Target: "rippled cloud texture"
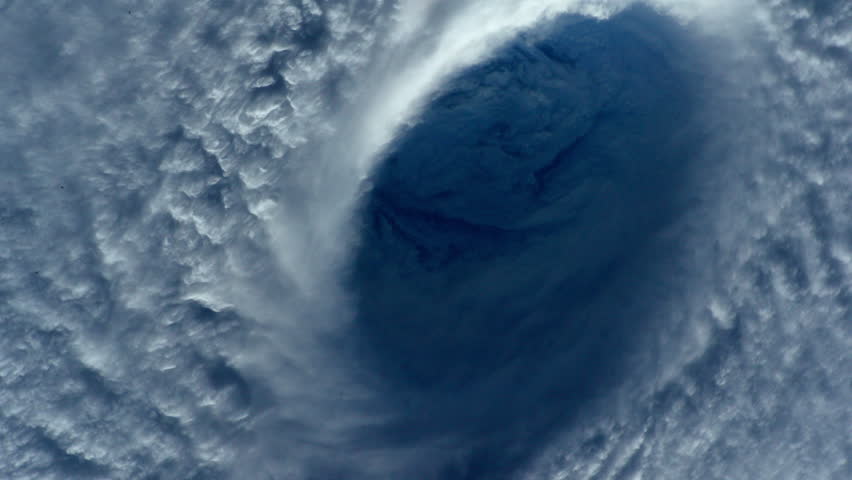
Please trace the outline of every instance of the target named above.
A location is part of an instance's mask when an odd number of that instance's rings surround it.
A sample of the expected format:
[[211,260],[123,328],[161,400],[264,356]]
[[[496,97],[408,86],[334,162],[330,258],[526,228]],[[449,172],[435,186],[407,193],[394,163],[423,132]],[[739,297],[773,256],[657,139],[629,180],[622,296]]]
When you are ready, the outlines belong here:
[[0,477],[14,479],[397,479],[848,478],[852,416],[852,209],[852,5],[842,0],[657,0],[372,0],[46,1],[0,0],[0,352]]

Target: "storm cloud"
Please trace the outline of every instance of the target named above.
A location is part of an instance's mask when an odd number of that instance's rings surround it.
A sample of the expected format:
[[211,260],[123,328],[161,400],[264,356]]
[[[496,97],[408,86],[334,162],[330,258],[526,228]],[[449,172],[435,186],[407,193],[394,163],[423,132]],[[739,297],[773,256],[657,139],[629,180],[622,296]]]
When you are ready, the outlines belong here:
[[16,479],[473,478],[848,478],[851,424],[852,190],[852,6],[842,0],[472,1],[311,0],[84,2],[0,1],[0,323],[0,477]]

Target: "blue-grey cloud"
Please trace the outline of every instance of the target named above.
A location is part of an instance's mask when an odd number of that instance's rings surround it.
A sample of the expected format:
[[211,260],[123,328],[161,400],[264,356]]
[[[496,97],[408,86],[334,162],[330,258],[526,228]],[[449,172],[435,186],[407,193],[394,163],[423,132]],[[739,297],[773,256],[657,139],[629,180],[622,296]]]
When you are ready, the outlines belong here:
[[[690,34],[673,21],[646,8],[635,8],[604,21],[570,15],[521,37],[485,63],[469,69],[446,85],[411,129],[404,131],[377,173],[365,210],[364,236],[351,281],[360,298],[356,331],[393,387],[389,396],[398,398],[401,417],[386,442],[442,443],[453,454],[437,454],[416,469],[426,478],[501,478],[510,475],[525,457],[623,373],[633,329],[652,328],[643,301],[646,283],[665,282],[665,269],[643,261],[653,236],[687,210],[693,163],[701,158],[704,127],[696,82],[705,71]],[[635,305],[611,304],[612,297]]]
[[[852,273],[849,144],[850,6],[839,1],[771,0],[749,2],[657,0],[648,8],[603,21],[633,2],[610,0],[349,1],[45,2],[0,0],[0,328],[0,477],[19,479],[109,478],[491,478],[510,475],[533,478],[846,478],[848,474],[850,277]],[[469,307],[471,336],[453,334],[447,314]],[[418,308],[410,330],[387,316],[400,305]],[[583,20],[552,20],[563,11],[587,15]]]

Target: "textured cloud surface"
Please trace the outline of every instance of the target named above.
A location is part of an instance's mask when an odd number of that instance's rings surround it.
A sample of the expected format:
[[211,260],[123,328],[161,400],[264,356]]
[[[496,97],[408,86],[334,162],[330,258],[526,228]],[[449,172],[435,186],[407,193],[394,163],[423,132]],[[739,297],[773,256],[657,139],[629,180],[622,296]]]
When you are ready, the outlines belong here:
[[852,5],[842,0],[707,1],[412,0],[97,1],[75,2],[0,0],[0,281],[0,477],[14,479],[80,479],[637,478],[849,478],[852,349]]

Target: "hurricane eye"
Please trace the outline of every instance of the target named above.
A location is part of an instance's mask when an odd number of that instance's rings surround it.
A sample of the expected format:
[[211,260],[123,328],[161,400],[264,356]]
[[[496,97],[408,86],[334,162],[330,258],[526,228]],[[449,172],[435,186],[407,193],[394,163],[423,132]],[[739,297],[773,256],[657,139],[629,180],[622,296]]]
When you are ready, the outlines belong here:
[[573,313],[654,232],[677,214],[686,173],[700,149],[697,100],[692,90],[698,57],[665,46],[688,44],[688,35],[669,19],[644,9],[635,9],[606,21],[568,15],[520,36],[484,62],[460,73],[437,92],[414,124],[402,133],[374,174],[372,194],[364,206],[363,243],[355,257],[352,284],[359,297],[359,324],[399,379],[423,386],[478,382],[518,359],[517,346],[557,338],[569,349],[579,321]]

